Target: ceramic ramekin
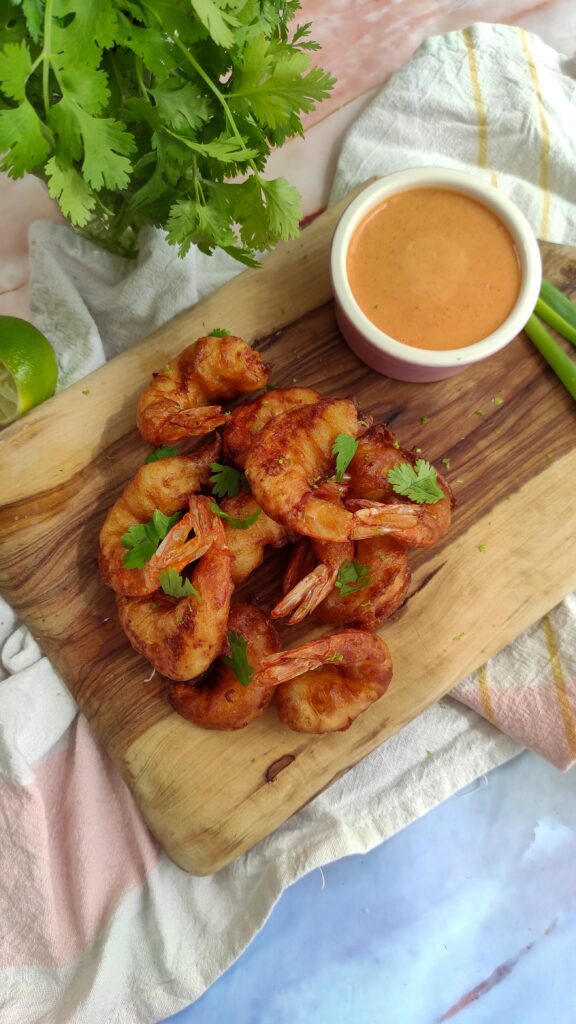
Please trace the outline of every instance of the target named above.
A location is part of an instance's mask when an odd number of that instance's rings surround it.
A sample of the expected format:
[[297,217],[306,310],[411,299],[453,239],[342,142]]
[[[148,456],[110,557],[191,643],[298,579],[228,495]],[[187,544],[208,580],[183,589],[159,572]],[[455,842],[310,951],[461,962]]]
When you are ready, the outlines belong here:
[[[470,174],[450,169],[434,168],[418,168],[392,174],[377,181],[366,188],[351,202],[338,222],[331,247],[331,273],[337,319],[341,332],[351,348],[361,360],[379,372],[394,379],[415,382],[435,381],[450,376],[498,351],[516,337],[532,313],[538,297],[542,278],[542,268],[538,244],[529,223],[514,203],[494,187]],[[521,281],[517,301],[509,315],[497,330],[478,342],[459,349],[437,351],[413,347],[399,342],[382,331],[367,317],[354,298],[347,276],[347,250],[356,227],[369,211],[389,196],[417,188],[437,188],[455,191],[472,197],[494,212],[508,228],[516,246],[520,263]]]

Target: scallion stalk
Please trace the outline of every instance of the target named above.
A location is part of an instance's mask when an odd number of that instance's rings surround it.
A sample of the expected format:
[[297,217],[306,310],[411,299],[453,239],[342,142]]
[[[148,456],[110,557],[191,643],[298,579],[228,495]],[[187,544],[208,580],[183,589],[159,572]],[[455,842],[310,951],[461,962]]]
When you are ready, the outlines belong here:
[[571,324],[554,308],[547,303],[540,297],[537,302],[535,308],[535,312],[561,335],[576,346],[576,327]]
[[576,328],[576,305],[561,291],[546,279],[542,279],[540,294],[540,299],[548,306],[553,309],[568,323]]
[[576,365],[552,337],[536,315],[532,314],[524,328],[525,332],[572,397],[576,400]]

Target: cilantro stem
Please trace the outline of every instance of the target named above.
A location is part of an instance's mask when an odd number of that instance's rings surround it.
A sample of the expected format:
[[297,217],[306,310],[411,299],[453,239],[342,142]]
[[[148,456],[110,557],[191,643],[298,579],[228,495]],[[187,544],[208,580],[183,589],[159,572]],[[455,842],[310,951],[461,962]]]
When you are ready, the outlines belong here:
[[53,0],[46,0],[44,19],[44,37],[43,60],[43,98],[46,116],[48,117],[50,106],[49,82],[51,55],[51,40],[52,22]]
[[[246,146],[225,98],[213,81],[176,35],[174,41],[186,58],[218,100],[221,105],[232,132],[244,152],[246,150]],[[248,158],[247,162],[258,177],[258,170],[252,158]]]
[[537,316],[532,314],[524,328],[525,332],[572,397],[576,400],[576,365],[547,331]]

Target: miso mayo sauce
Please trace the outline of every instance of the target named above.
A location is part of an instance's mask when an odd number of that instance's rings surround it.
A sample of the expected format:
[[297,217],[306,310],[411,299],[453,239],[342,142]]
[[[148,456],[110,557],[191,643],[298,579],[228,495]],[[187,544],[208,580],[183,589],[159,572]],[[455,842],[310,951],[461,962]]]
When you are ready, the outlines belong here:
[[471,197],[445,189],[421,188],[391,196],[368,213],[355,230],[347,253],[347,275],[356,301],[368,318],[389,336],[408,345],[427,349],[446,350],[471,345],[493,332],[507,318],[515,303],[520,289],[520,270],[517,252],[509,231],[495,214]]

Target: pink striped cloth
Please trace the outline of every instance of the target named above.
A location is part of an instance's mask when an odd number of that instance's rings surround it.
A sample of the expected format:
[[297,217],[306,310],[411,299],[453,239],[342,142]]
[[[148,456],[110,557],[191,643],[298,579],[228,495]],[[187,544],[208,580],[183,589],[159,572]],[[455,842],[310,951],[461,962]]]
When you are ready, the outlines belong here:
[[[0,1022],[8,1024],[154,1024],[193,1001],[235,960],[265,921],[283,889],[309,870],[339,857],[370,849],[483,773],[513,757],[527,744],[563,769],[576,758],[576,598],[572,595],[445,699],[430,708],[237,862],[210,878],[191,878],[168,860],[146,828],[125,785],[37,644],[0,598],[0,948]],[[424,163],[459,166],[498,176],[498,183],[522,205],[539,233],[545,209],[550,239],[576,242],[575,141],[565,129],[576,106],[576,65],[515,29],[484,25],[428,41],[387,86],[353,128],[345,144],[336,176],[334,197],[371,175]],[[60,224],[38,223],[31,230],[32,271],[31,300],[35,320],[57,346],[64,385],[89,370],[231,276],[238,269],[226,260],[209,260],[193,252],[181,263],[154,232],[146,235],[139,264],[130,270],[118,259],[92,249]],[[550,188],[545,197],[541,190],[542,124],[547,124]],[[519,149],[518,125],[532,127]]]

